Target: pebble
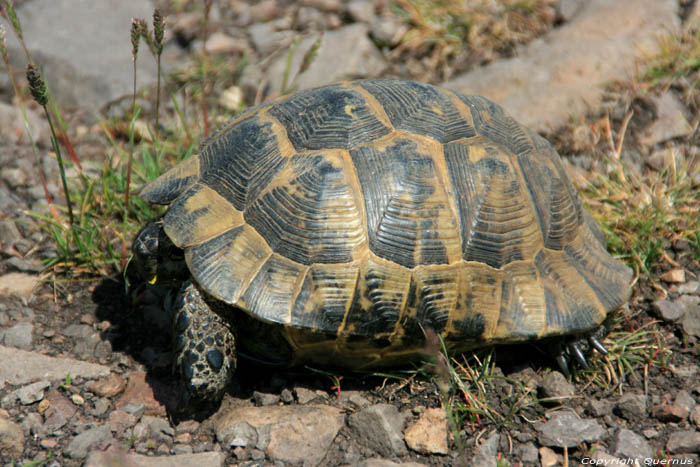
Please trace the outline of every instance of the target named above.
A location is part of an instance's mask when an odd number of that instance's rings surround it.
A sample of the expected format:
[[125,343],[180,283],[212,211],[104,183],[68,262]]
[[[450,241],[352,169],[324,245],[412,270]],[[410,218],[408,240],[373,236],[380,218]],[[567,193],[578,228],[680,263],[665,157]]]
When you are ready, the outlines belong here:
[[684,430],[672,433],[669,436],[666,447],[669,452],[676,453],[700,453],[700,432]]
[[540,463],[541,467],[552,467],[562,465],[562,456],[558,454],[550,448],[544,446],[539,449]]
[[679,320],[684,314],[686,310],[681,304],[665,299],[656,301],[652,305],[652,310],[660,317],[665,321],[669,322],[673,322]]
[[350,407],[354,409],[361,409],[367,407],[371,405],[371,401],[364,397],[361,392],[352,390],[342,390],[338,399],[338,403],[342,406],[346,406]]
[[416,422],[410,426],[404,431],[405,441],[409,448],[420,453],[431,454],[440,454],[444,455],[448,454],[447,422],[445,410],[441,408],[432,408],[424,411]]
[[109,400],[105,398],[98,398],[94,403],[94,408],[89,412],[96,417],[100,417],[106,413],[110,406]]
[[614,403],[606,399],[589,399],[589,410],[593,416],[598,417],[602,417],[606,415],[610,415],[613,411]]
[[540,387],[545,397],[558,399],[560,401],[564,399],[570,398],[574,395],[575,391],[574,387],[563,374],[557,371],[553,371],[546,374],[542,380]]
[[624,428],[620,428],[614,435],[612,443],[612,454],[618,457],[636,459],[640,465],[645,465],[643,460],[652,458],[653,454],[653,450],[646,440],[629,429]]
[[26,405],[32,404],[41,400],[44,398],[44,392],[51,384],[47,381],[40,381],[25,386],[21,388],[16,391],[16,395],[19,400],[21,404]]
[[293,391],[298,403],[303,405],[311,403],[317,400],[319,396],[315,391],[302,387],[295,387]]
[[126,380],[114,373],[110,373],[108,377],[99,379],[99,380],[90,382],[86,385],[86,389],[99,396],[106,397],[112,397],[122,392],[126,387]]
[[700,337],[700,306],[696,305],[695,306],[688,308],[685,313],[682,317],[680,321],[683,328],[684,333],[691,336]]
[[516,456],[523,462],[535,464],[538,459],[538,452],[537,448],[533,442],[529,442],[519,446],[516,450]]
[[638,394],[626,393],[620,397],[616,405],[616,408],[622,417],[629,421],[639,420],[647,415],[647,410],[646,399],[644,395]]
[[668,283],[682,283],[686,282],[686,277],[684,269],[672,269],[665,272],[660,275],[659,278],[664,281]]
[[85,403],[85,401],[83,397],[79,394],[74,394],[71,396],[71,400],[75,405],[79,406],[83,406]]
[[52,390],[47,394],[47,398],[50,402],[50,406],[46,411],[44,415],[45,420],[44,424],[44,428],[47,433],[53,433],[59,430],[68,423],[77,412],[77,407],[60,392],[57,390]]
[[21,427],[17,424],[11,421],[6,418],[0,417],[0,453],[6,453],[11,456],[20,457],[24,449],[25,436]]
[[11,272],[0,276],[0,294],[7,295],[13,295],[21,298],[28,299],[40,283],[39,277],[34,274],[29,274],[22,272]]
[[538,431],[538,441],[545,446],[556,447],[574,447],[585,441],[588,442],[593,442],[597,441],[605,435],[605,431],[597,421],[593,419],[582,419],[571,413],[562,411],[554,414],[550,420],[545,423],[534,424],[535,430]]
[[681,294],[700,294],[700,281],[689,281],[680,285],[678,288],[678,292]]
[[689,409],[673,404],[663,404],[652,407],[651,411],[651,415],[659,421],[677,423],[682,421],[689,416]]
[[[277,406],[243,407],[234,408],[222,415],[216,423],[215,429],[217,440],[230,444],[235,437],[243,432],[241,423],[245,422],[256,430],[258,439],[254,448],[264,451],[270,459],[295,464],[306,462],[315,466],[324,458],[329,447],[344,424],[344,416],[340,410],[334,407],[319,405]],[[248,438],[245,442],[249,443],[253,440]]]
[[108,442],[112,440],[111,428],[106,424],[91,428],[72,438],[64,450],[64,455],[73,459],[84,459],[88,454],[88,450],[92,447],[99,444]]
[[280,396],[276,394],[265,393],[258,391],[253,391],[253,400],[257,406],[265,406],[278,404],[280,400]]
[[[670,92],[666,92],[659,96],[652,96],[651,100],[656,108],[656,118],[648,128],[643,133],[640,138],[643,144],[647,146],[652,146],[663,142],[673,138],[684,136],[693,131],[693,129],[684,116],[684,105]],[[683,271],[682,280],[666,282],[685,282],[685,275]]]
[[112,431],[120,434],[124,432],[136,424],[138,420],[135,416],[125,411],[121,410],[114,410],[109,414],[108,419],[108,423]]
[[395,406],[387,404],[377,404],[366,408],[348,417],[348,424],[358,437],[361,443],[385,457],[401,456],[407,454],[407,449],[402,434],[405,421],[403,417]]
[[494,432],[480,444],[475,453],[473,461],[475,465],[486,467],[497,467],[497,460],[498,448],[500,441],[500,436],[498,432]]

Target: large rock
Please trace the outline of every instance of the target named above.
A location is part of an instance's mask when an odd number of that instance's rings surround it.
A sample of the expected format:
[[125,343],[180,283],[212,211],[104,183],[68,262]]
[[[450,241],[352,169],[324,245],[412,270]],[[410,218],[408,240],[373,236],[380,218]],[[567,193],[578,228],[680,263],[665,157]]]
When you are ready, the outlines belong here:
[[74,359],[53,357],[9,347],[0,346],[0,388],[6,383],[20,385],[37,380],[56,381],[63,381],[68,373],[86,379],[102,377],[110,375],[110,368],[102,365],[79,361]]
[[[150,25],[154,6],[150,0],[122,0],[117,2],[109,0],[34,0],[22,3],[16,10],[22,26],[24,39],[34,59],[43,69],[49,81],[49,86],[55,98],[66,105],[96,111],[109,102],[131,93],[133,83],[130,32],[131,18],[136,17],[144,18]],[[138,65],[138,81],[141,86],[154,83],[156,76],[154,62],[147,47],[142,43],[140,47]],[[26,58],[11,28],[4,19],[0,18],[6,30],[11,57],[15,68],[22,70],[26,62]]]
[[601,101],[602,85],[609,81],[628,78],[635,73],[634,66],[639,58],[658,49],[658,35],[679,30],[676,0],[587,0],[570,23],[552,31],[542,39],[536,40],[519,50],[515,58],[497,61],[447,82],[446,86],[457,91],[484,95],[505,107],[509,113],[522,123],[537,130],[560,126],[572,115],[580,115],[590,107],[595,108]]
[[[264,450],[271,459],[293,464],[316,465],[321,462],[334,438],[344,424],[344,416],[340,410],[329,406],[318,405],[314,406],[273,406],[236,408],[223,415],[216,424],[216,435],[218,440],[229,445],[254,444],[259,450]],[[246,425],[256,429],[255,433],[242,433],[249,430],[241,430]]]
[[[326,32],[322,38],[316,56],[306,70],[298,75],[304,57],[317,40],[319,36],[311,36],[301,40],[295,51],[291,63],[287,87],[297,90],[306,89],[348,79],[371,77],[379,76],[388,66],[381,53],[368,37],[368,25],[356,23],[338,30]],[[270,92],[277,95],[281,90],[283,78],[287,64],[287,52],[277,57],[266,71],[265,76],[270,79]]]

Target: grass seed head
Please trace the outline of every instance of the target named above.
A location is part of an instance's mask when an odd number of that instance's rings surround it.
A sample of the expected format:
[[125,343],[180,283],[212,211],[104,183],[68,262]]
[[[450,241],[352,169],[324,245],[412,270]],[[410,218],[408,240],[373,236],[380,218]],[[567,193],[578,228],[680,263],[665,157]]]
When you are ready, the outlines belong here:
[[28,64],[26,74],[30,89],[31,94],[35,101],[44,107],[48,104],[47,90],[45,82],[38,71],[33,65]]
[[133,60],[136,60],[138,54],[138,50],[140,38],[141,32],[140,34],[140,29],[138,19],[132,18],[131,26],[130,31],[130,35],[132,47],[132,56]]
[[23,41],[23,35],[21,25],[18,17],[15,11],[14,6],[12,0],[4,0],[5,7],[0,9],[0,13],[2,13],[2,16],[10,21],[19,39]]
[[157,54],[161,54],[163,49],[164,27],[163,17],[158,9],[155,9],[153,15],[153,27],[154,43],[155,49]]
[[1,24],[0,27],[0,52],[5,63],[9,66],[9,57],[6,40],[6,34],[4,29]]

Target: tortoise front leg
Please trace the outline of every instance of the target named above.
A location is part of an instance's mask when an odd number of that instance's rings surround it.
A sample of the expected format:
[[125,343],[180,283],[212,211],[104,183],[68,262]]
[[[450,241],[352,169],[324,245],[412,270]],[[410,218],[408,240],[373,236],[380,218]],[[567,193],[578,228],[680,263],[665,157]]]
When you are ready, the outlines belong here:
[[234,330],[231,320],[220,314],[229,312],[225,305],[210,298],[192,282],[188,280],[182,286],[174,302],[174,373],[178,375],[183,384],[178,410],[187,410],[189,405],[196,405],[201,402],[219,402],[236,368],[236,354]]

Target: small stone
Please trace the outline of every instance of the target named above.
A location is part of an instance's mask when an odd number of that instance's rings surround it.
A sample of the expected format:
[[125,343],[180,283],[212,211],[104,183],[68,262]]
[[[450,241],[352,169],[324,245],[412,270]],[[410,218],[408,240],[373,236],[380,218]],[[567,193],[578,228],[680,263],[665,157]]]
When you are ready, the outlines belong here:
[[656,107],[657,118],[645,131],[641,137],[641,140],[645,146],[652,146],[673,138],[686,135],[693,130],[684,115],[684,106],[671,92],[667,92],[658,97],[653,97],[652,99]]
[[294,402],[294,396],[291,390],[285,388],[281,391],[280,398],[281,401],[286,404],[290,404],[290,403]]
[[424,411],[417,422],[406,429],[404,433],[406,443],[408,447],[415,451],[426,454],[440,454],[444,455],[448,454],[447,429],[447,421],[445,411],[441,408],[432,408]]
[[214,32],[208,39],[205,45],[205,50],[209,53],[214,55],[221,54],[226,54],[227,55],[237,53],[242,53],[246,51],[247,47],[246,41],[232,37],[222,32]]
[[44,414],[45,419],[44,426],[45,431],[49,433],[54,433],[60,429],[71,420],[78,410],[74,404],[58,390],[52,390],[47,394],[47,398],[50,402],[50,406]]
[[364,397],[360,391],[348,390],[342,390],[338,399],[338,403],[342,406],[348,406],[355,409],[361,409],[367,407],[371,405],[371,403],[368,399]]
[[144,404],[139,402],[133,402],[135,403],[130,403],[123,406],[121,409],[133,415],[138,419],[139,419],[143,416],[145,412],[145,408],[146,408]]
[[190,433],[184,432],[186,433],[181,433],[176,435],[174,439],[175,444],[176,443],[185,444],[190,444],[192,441],[192,434]]
[[696,305],[688,308],[685,313],[682,317],[680,321],[683,328],[684,333],[691,336],[700,337],[700,306]]
[[50,450],[55,450],[59,446],[58,442],[52,439],[44,439],[40,441],[40,445],[43,449]]
[[531,442],[520,445],[517,449],[516,452],[517,457],[523,462],[535,464],[538,459],[538,452],[537,448],[534,443]]
[[665,299],[656,301],[652,304],[652,308],[656,314],[660,317],[665,321],[669,322],[673,322],[678,320],[682,317],[686,310],[683,306],[675,302],[668,300]]
[[46,381],[41,381],[34,383],[30,384],[21,388],[16,391],[17,396],[21,404],[26,405],[32,404],[41,400],[44,398],[44,392],[50,385],[50,383]]
[[574,447],[585,441],[590,442],[597,441],[604,436],[605,431],[595,419],[582,419],[569,412],[558,412],[553,415],[551,419],[545,423],[540,423],[535,425],[535,430],[538,431],[538,441],[545,446],[558,447]]
[[700,405],[696,405],[691,411],[689,417],[691,421],[696,425],[694,426],[700,427]]
[[668,283],[682,283],[686,282],[686,277],[684,269],[673,269],[668,271],[667,271],[660,275],[660,279]]
[[177,433],[192,433],[196,432],[200,425],[200,423],[195,420],[186,420],[181,422],[176,426],[175,431]]
[[553,371],[545,375],[540,386],[541,389],[545,397],[560,400],[570,398],[574,395],[575,391],[573,386],[564,375],[557,371]]
[[375,9],[374,2],[370,0],[352,0],[346,7],[346,9],[351,18],[356,22],[370,23],[375,16]]
[[21,322],[0,333],[3,338],[2,343],[7,346],[26,350],[31,350],[33,347],[33,331],[34,327],[32,323],[26,322]]
[[257,391],[253,391],[253,398],[257,406],[264,406],[273,405],[277,404],[280,400],[280,396],[273,394],[264,393]]
[[83,397],[79,394],[74,394],[71,396],[71,400],[75,405],[79,406],[83,406],[85,403],[85,401]]
[[700,432],[694,431],[679,431],[679,432],[670,433],[666,447],[668,451],[674,453],[700,453]]
[[99,379],[99,380],[91,382],[86,385],[86,389],[102,397],[112,397],[122,392],[126,387],[126,380],[114,373],[110,373],[108,377]]
[[28,274],[20,272],[12,272],[1,276],[0,277],[0,294],[10,295],[14,295],[25,299],[29,298],[34,290],[38,285],[40,283],[39,276],[32,274]]
[[25,436],[21,427],[17,424],[3,417],[0,417],[0,453],[15,457],[20,457],[24,449]]
[[42,414],[49,408],[50,408],[51,404],[48,400],[44,399],[40,401],[38,408],[39,413]]
[[620,397],[620,398],[616,405],[616,407],[622,417],[629,421],[635,421],[644,418],[647,414],[646,399],[644,395],[638,394],[627,393]]
[[653,449],[643,438],[629,429],[621,428],[614,434],[612,445],[612,454],[618,457],[636,459],[640,465],[644,465],[644,460],[652,458],[653,454]]
[[484,440],[476,450],[474,457],[474,465],[486,467],[497,467],[496,459],[497,461],[498,448],[500,440],[500,436],[498,432],[494,432],[485,440]]
[[139,421],[133,428],[132,433],[136,440],[144,440],[150,435],[150,431],[147,425]]
[[589,402],[589,409],[592,415],[596,417],[601,417],[611,414],[615,403],[605,399],[597,400],[599,399],[591,399]]
[[657,438],[660,434],[658,431],[652,428],[649,428],[644,430],[643,429],[642,434],[648,439],[652,439]]
[[98,398],[94,403],[94,408],[90,412],[93,416],[100,417],[106,413],[109,408],[110,404],[109,400],[105,398]]
[[385,457],[392,457],[408,454],[403,438],[402,433],[404,422],[404,418],[395,406],[387,404],[376,404],[353,414],[348,417],[348,424],[360,439],[360,442]]
[[177,444],[173,446],[172,451],[174,455],[192,454],[193,452],[193,448],[188,444]]
[[547,447],[541,447],[539,451],[541,467],[552,467],[557,466],[562,464],[562,456],[558,455],[555,451]]
[[229,426],[224,430],[217,431],[217,438],[225,444],[231,447],[243,447],[256,446],[258,443],[258,434],[256,429],[247,422],[240,422]]
[[132,427],[136,424],[138,420],[134,415],[130,414],[125,411],[121,410],[114,410],[109,414],[108,421],[111,430],[119,435],[125,432],[128,428]]
[[111,428],[107,425],[101,425],[90,429],[89,429],[71,439],[69,443],[66,447],[64,453],[68,457],[74,459],[82,459],[88,456],[88,450],[94,446],[111,441],[112,439]]
[[664,422],[678,423],[686,419],[689,415],[689,410],[674,404],[663,404],[652,407],[651,412],[652,416],[658,420]]
[[308,404],[316,400],[318,396],[315,391],[302,387],[294,387],[294,393],[299,404]]
[[141,418],[141,422],[147,425],[152,435],[156,433],[162,433],[172,438],[175,434],[174,430],[169,423],[166,418],[147,415]]
[[680,285],[678,288],[678,292],[681,294],[700,294],[700,281],[689,281]]

